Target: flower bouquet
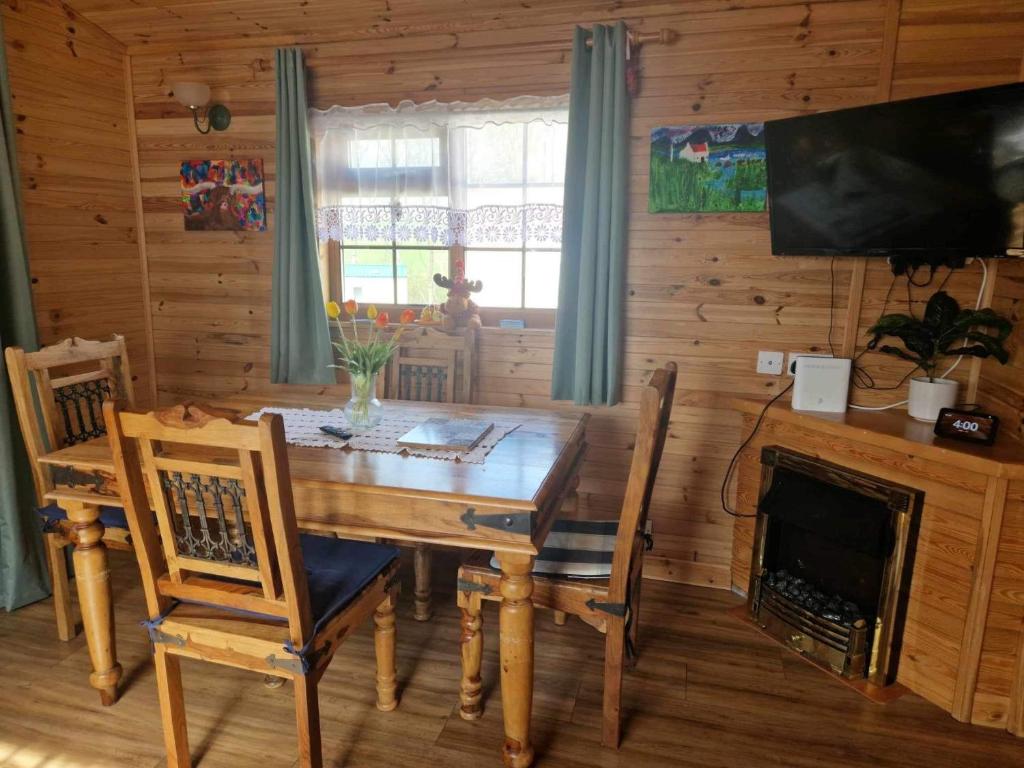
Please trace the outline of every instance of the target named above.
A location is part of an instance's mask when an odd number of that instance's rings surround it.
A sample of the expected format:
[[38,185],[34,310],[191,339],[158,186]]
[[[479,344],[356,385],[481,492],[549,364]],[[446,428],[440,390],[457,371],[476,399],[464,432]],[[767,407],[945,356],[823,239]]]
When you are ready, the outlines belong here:
[[[351,387],[351,396],[343,411],[352,429],[367,430],[379,424],[383,416],[383,407],[376,395],[377,376],[384,369],[397,347],[404,327],[414,321],[415,313],[408,309],[402,312],[400,320],[401,325],[389,337],[386,332],[391,319],[386,311],[379,312],[373,304],[367,307],[366,316],[372,323],[367,337],[360,340],[357,318],[359,307],[355,300],[349,299],[343,306],[334,301],[327,302],[326,311],[329,318],[335,321],[338,329],[338,341],[331,341],[337,353],[338,364],[331,367],[344,368],[349,372]],[[351,336],[347,335],[342,318],[342,311],[349,316],[351,324]]]

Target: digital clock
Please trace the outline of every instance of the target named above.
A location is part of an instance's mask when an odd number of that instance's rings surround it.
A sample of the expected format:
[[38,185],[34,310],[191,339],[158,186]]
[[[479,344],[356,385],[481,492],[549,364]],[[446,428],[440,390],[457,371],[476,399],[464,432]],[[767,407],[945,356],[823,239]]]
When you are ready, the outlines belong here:
[[993,445],[998,429],[999,421],[998,417],[978,411],[953,408],[942,408],[934,425],[934,432],[937,436],[951,438],[984,445]]

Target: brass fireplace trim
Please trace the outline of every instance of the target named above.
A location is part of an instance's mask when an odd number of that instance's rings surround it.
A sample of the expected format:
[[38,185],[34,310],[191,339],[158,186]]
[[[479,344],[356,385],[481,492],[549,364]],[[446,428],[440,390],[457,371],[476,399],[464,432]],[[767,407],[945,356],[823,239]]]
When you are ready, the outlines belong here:
[[[890,513],[895,546],[883,569],[881,593],[875,626],[865,628],[872,634],[871,657],[867,661],[866,680],[880,687],[895,683],[898,655],[896,627],[900,606],[909,582],[908,551],[913,527],[922,505],[923,495],[919,490],[886,481],[816,458],[775,446],[766,446],[761,453],[761,479],[758,497],[758,508],[771,485],[775,468],[780,467],[812,477],[884,502]],[[841,660],[840,655],[855,656],[864,650],[864,636],[858,638],[850,634],[848,651],[840,651],[833,645],[824,642],[812,632],[800,631],[807,628],[779,615],[779,611],[768,610],[762,598],[762,583],[768,517],[759,511],[756,518],[748,595],[748,610],[751,618],[782,643],[803,654],[816,658],[836,672],[846,677],[858,676],[863,668],[849,658]],[[788,610],[803,613],[798,606],[790,605]],[[826,620],[814,616],[818,623],[829,624]],[[766,620],[764,614],[770,614],[774,620]]]

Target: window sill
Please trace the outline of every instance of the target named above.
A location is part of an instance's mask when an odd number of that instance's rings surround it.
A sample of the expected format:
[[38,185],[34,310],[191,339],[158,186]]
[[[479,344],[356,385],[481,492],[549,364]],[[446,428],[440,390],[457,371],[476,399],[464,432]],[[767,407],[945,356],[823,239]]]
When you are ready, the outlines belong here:
[[[484,328],[491,329],[500,329],[500,321],[508,319],[515,320],[524,320],[525,329],[502,329],[511,331],[526,330],[553,330],[555,325],[556,309],[513,309],[480,307],[480,313],[481,321]],[[392,321],[396,321],[405,309],[412,309],[418,316],[423,306],[415,305],[410,306],[398,305],[377,304],[378,310],[388,312]]]

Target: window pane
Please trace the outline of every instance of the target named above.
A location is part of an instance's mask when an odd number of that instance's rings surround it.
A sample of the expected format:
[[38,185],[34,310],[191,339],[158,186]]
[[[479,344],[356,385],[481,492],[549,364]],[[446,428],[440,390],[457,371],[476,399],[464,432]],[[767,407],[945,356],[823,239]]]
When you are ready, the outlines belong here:
[[466,249],[466,279],[483,281],[483,290],[473,297],[478,305],[488,307],[509,307],[520,308],[522,304],[522,255],[520,251],[491,251]]
[[362,303],[370,302],[377,303],[392,303],[394,299],[394,280],[391,249],[372,249],[344,248],[343,253],[343,290],[345,299],[353,298]]
[[525,306],[531,308],[556,308],[558,303],[560,252],[554,251],[527,251],[526,256],[526,297]]
[[523,189],[520,185],[511,187],[472,187],[467,190],[467,208],[473,208],[490,205],[500,205],[517,206],[523,204]]
[[355,168],[383,168],[394,166],[391,140],[383,139],[360,139],[349,142],[349,166]]
[[564,124],[549,125],[535,120],[527,125],[527,181],[531,183],[564,183],[568,126]]
[[440,165],[440,140],[436,138],[414,138],[412,139],[397,139],[395,143],[396,165],[400,167],[436,167]]
[[561,186],[531,186],[526,188],[526,202],[534,204],[551,204],[562,205],[564,196],[564,188]]
[[422,305],[443,303],[446,298],[446,291],[433,282],[434,273],[448,274],[448,251],[440,249],[418,249],[398,248],[398,303]]
[[464,129],[466,145],[467,181],[471,184],[521,183],[523,179],[523,124],[504,124],[500,125],[490,125],[477,129]]

